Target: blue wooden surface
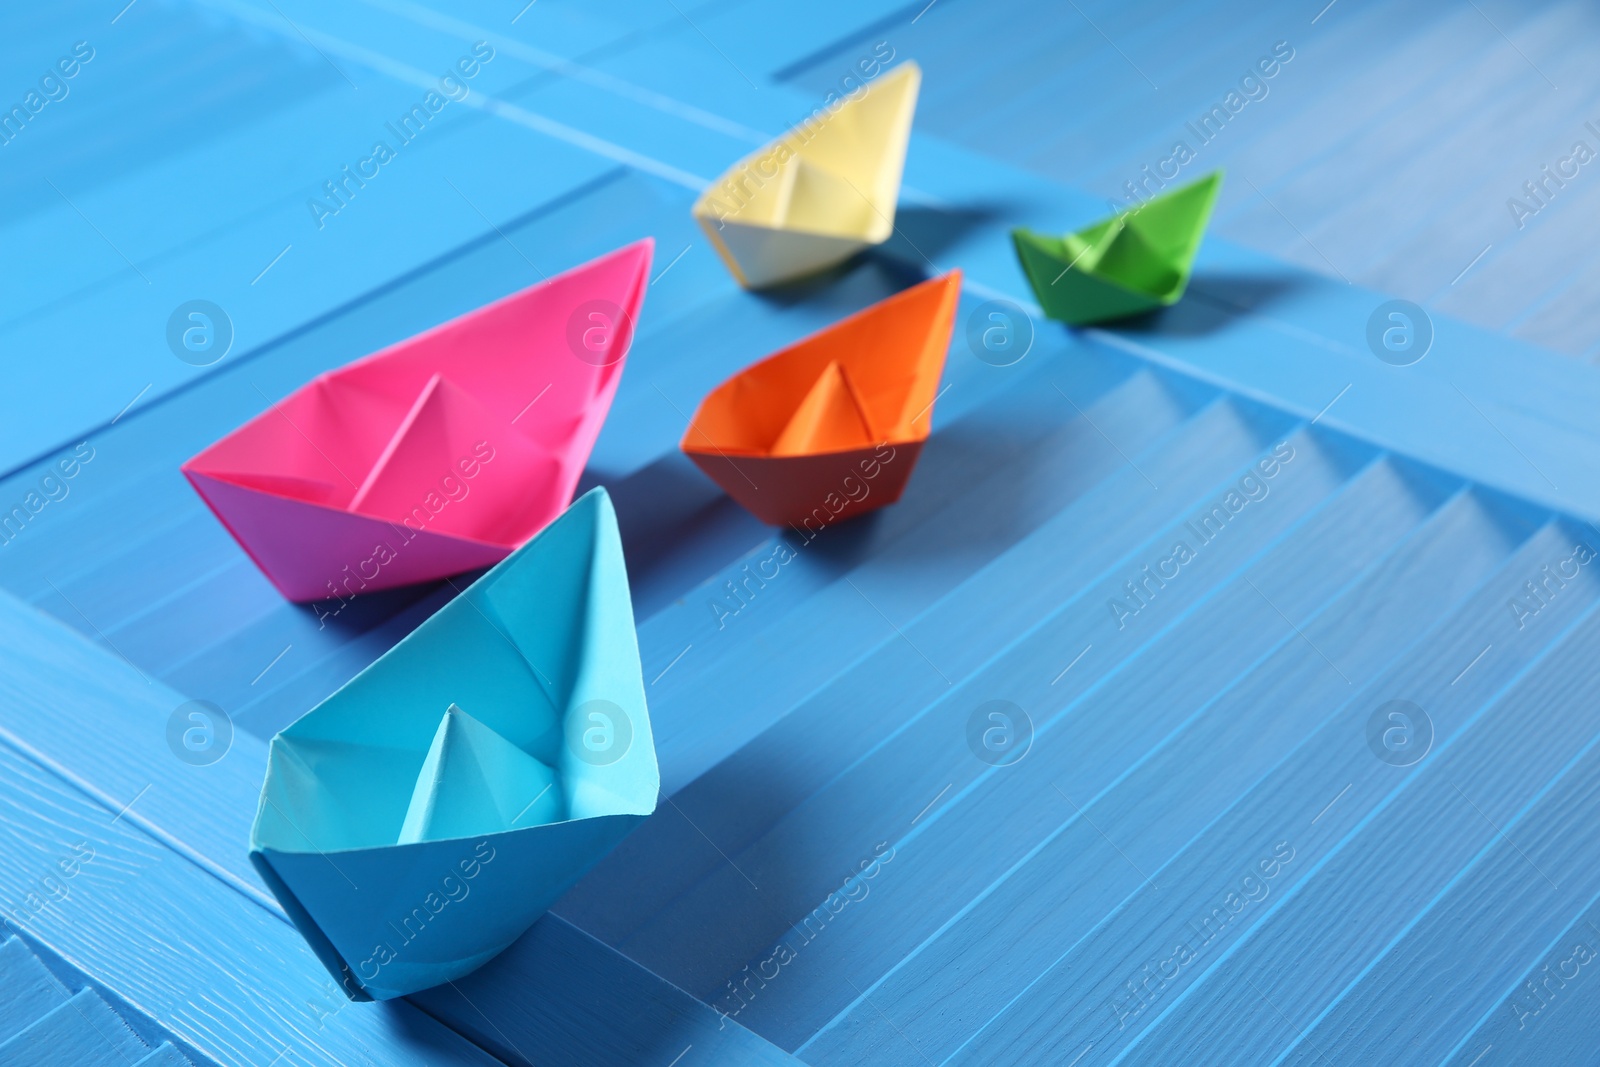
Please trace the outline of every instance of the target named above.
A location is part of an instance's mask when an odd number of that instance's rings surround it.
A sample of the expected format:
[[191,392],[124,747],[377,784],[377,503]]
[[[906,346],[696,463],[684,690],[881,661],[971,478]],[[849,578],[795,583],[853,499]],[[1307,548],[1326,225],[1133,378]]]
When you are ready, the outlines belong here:
[[[15,100],[79,40],[95,52],[1,153],[6,266],[0,503],[21,502],[59,455],[93,456],[0,550],[0,899],[10,923],[124,1009],[169,1030],[196,1063],[765,1063],[1578,1062],[1593,1058],[1592,958],[1600,949],[1593,649],[1600,589],[1589,564],[1557,581],[1546,572],[1600,536],[1600,379],[1583,360],[1597,345],[1587,168],[1518,231],[1502,201],[1584,136],[1588,10],[1575,3],[1252,5],[823,2],[577,3],[256,0],[94,0],[8,14],[0,62]],[[317,373],[646,234],[658,255],[630,365],[584,481],[609,487],[623,528],[665,794],[659,810],[510,951],[467,980],[390,1005],[346,1003],[260,884],[244,855],[266,741],[455,595],[447,582],[369,597],[328,618],[279,598],[180,478],[179,462]],[[762,527],[676,452],[685,418],[708,389],[755,358],[932,273],[959,265],[968,277],[930,442],[900,504],[811,539]],[[895,239],[825,278],[764,296],[738,291],[687,214],[701,183],[811,109],[880,41],[926,69]],[[1182,304],[1124,328],[1071,332],[1038,318],[1005,237],[1010,225],[1080,226],[1279,40],[1295,52],[1198,160],[1229,168],[1224,202]],[[469,89],[319,229],[305,203],[478,40],[495,48]],[[1382,364],[1365,347],[1366,317],[1391,293],[1436,310],[1433,351],[1410,368]],[[223,305],[237,332],[228,357],[203,369],[175,359],[163,335],[172,308],[197,297]],[[235,728],[227,755],[197,768],[168,748],[166,718],[187,698],[216,702]],[[967,342],[968,321],[995,298],[1033,312],[1028,357],[997,368]],[[1368,742],[1368,719],[1392,698],[1424,708],[1434,741],[1415,765],[1391,766]],[[994,767],[968,745],[969,718],[994,699],[1026,713],[1033,742],[1020,763]],[[1255,497],[1142,605],[1126,592],[1232,490]],[[79,841],[97,852],[48,907],[28,904]],[[794,555],[773,578],[751,578],[783,545]]]

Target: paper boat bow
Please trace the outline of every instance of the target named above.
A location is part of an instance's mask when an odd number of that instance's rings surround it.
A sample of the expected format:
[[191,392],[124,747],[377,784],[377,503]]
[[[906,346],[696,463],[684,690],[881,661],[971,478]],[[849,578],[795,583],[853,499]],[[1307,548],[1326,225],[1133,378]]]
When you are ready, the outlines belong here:
[[1012,232],[1018,256],[1042,308],[1048,316],[1077,326],[1110,321],[1175,303],[1185,290],[1221,181],[1220,171],[1152,199],[1138,207],[1057,239],[1020,228]]
[[703,399],[679,447],[726,492],[764,522],[812,530],[897,501],[931,430],[932,410],[960,295],[961,272],[954,271],[893,295],[741,371]]
[[691,209],[727,266],[743,287],[759,288],[798,278],[837,264],[864,247],[881,243],[890,237],[920,79],[920,67],[906,61],[854,96],[847,96],[832,111],[820,113],[736,164],[709,187]]
[[197,491],[275,586],[291,600],[308,601],[435,579],[499,561],[552,520],[569,502],[618,385],[647,283],[653,242],[646,238],[319,377],[196,455],[181,468]]
[[615,513],[604,489],[595,489],[321,704],[274,737],[251,844],[254,865],[324,964],[354,999],[388,999],[466,975],[510,945],[657,804],[659,778]]

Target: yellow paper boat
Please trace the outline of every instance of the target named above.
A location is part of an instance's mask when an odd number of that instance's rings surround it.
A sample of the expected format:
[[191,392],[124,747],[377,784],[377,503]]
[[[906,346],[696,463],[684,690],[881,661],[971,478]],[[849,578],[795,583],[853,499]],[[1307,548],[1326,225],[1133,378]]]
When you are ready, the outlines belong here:
[[834,266],[861,249],[884,242],[890,236],[921,75],[920,68],[909,60],[888,72],[855,97],[847,97],[833,110],[820,113],[741,161],[714,182],[695,203],[692,212],[741,286],[758,289],[794,279]]

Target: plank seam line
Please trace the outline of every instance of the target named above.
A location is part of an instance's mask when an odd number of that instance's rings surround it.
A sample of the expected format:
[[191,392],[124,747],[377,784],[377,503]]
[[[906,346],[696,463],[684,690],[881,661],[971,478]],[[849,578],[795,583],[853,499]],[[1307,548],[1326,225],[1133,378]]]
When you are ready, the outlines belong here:
[[[1130,653],[1127,657],[1038,727],[1034,740],[1051,730],[1101,690],[1127,666],[1149,654],[1163,639],[1218,598],[1225,588],[1236,588],[1235,579],[1246,577],[1244,572],[1284,546],[1295,532],[1307,529],[1318,515],[1327,515],[1361,475],[1385,461],[1381,453],[1237,567],[1221,578],[1205,595]],[[837,1026],[874,991],[995,892],[1007,881],[1076,822],[1076,815],[1066,819],[872,983],[867,990],[816,1031],[797,1053]],[[1283,648],[1291,646],[1295,637],[1286,633],[1121,772],[1084,804],[1077,814],[1093,806],[1138,771]],[[1464,485],[1429,513],[1419,524],[1332,592],[1307,616],[1307,625],[1380,570],[1383,565],[1403,551],[1422,530],[1437,523],[1450,505],[1472,492]],[[985,771],[936,813],[933,822],[991,775]],[[903,837],[896,846],[909,842],[916,832]]]
[[[1386,677],[1391,676],[1400,664],[1431,640],[1436,640],[1445,634],[1445,627],[1485,594],[1506,571],[1515,555],[1514,551],[1481,579],[1457,601],[1456,614],[1443,618],[1417,636],[1374,676],[1376,680],[1334,708],[1314,725],[1294,746],[1239,794],[1222,810],[1179,847],[1153,874],[1158,876],[1185,855],[1225,817],[1239,809],[1263,783],[1267,781],[1307,745],[1312,743],[1338,716],[1365,692],[1369,692]],[[1139,885],[1089,930],[1064,951],[996,1012],[951,1055],[958,1053],[1009,1011],[1011,1007],[1051,972],[1086,939],[1093,936],[1127,907],[1142,893],[1143,887]],[[1528,538],[1525,545],[1544,530],[1559,527],[1559,520],[1551,520]]]
[[[1518,809],[1504,827],[1491,825],[1497,833],[1487,838],[1484,844],[1433,896],[1366,964],[1302,1029],[1299,1036],[1284,1049],[1269,1067],[1277,1067],[1303,1040],[1308,1041],[1307,1034],[1319,1026],[1407,935],[1430,914],[1441,901],[1486,858],[1504,843],[1509,844],[1520,853],[1521,849],[1510,840],[1507,831],[1517,826],[1566,776],[1573,767],[1600,743],[1600,732],[1597,732],[1538,790]],[[1523,854],[1524,860],[1533,866],[1531,859]]]
[[1600,612],[1600,600],[1586,609],[1493,694],[1432,754],[1434,758],[1421,768],[1421,773],[1410,775],[1386,795],[1354,826],[1294,885],[1289,887],[1273,906],[1263,913],[1215,960],[1186,987],[1177,996],[1162,1012],[1142,1029],[1109,1066],[1114,1067],[1131,1053],[1138,1045],[1245,945],[1291,900],[1296,898],[1301,890],[1373,821],[1430,768],[1438,764],[1438,755],[1455,746],[1486,715],[1517,687],[1577,630]]
[[273,897],[253,886],[185,842],[136,811],[129,810],[119,801],[25,741],[0,724],[0,744],[4,744],[48,773],[84,795],[111,814],[120,812],[115,821],[125,820],[136,826],[151,838],[235,890],[279,920],[292,924]]
[[[480,249],[500,242],[500,236],[491,228],[407,270],[273,337],[219,366],[217,372],[193,378],[164,392],[144,407],[121,412],[117,416],[59,441],[0,473],[0,480],[11,478],[36,464],[50,459],[69,446],[108,429],[113,422],[125,418],[132,420],[168,401],[212,382],[218,375],[255,360],[379,298],[427,276]],[[613,182],[623,179],[629,173],[626,167],[618,165],[507,221],[502,228],[512,232],[585,197]]]

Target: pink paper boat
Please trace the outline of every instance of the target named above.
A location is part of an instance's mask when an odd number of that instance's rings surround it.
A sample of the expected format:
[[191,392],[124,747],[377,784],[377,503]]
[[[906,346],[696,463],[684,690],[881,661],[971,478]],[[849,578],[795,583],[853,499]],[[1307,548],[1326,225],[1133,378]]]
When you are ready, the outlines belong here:
[[305,602],[433,580],[494,563],[533,537],[568,506],[619,383],[648,280],[654,241],[646,238],[319,377],[190,459],[181,469],[208,505],[275,586],[290,600]]

